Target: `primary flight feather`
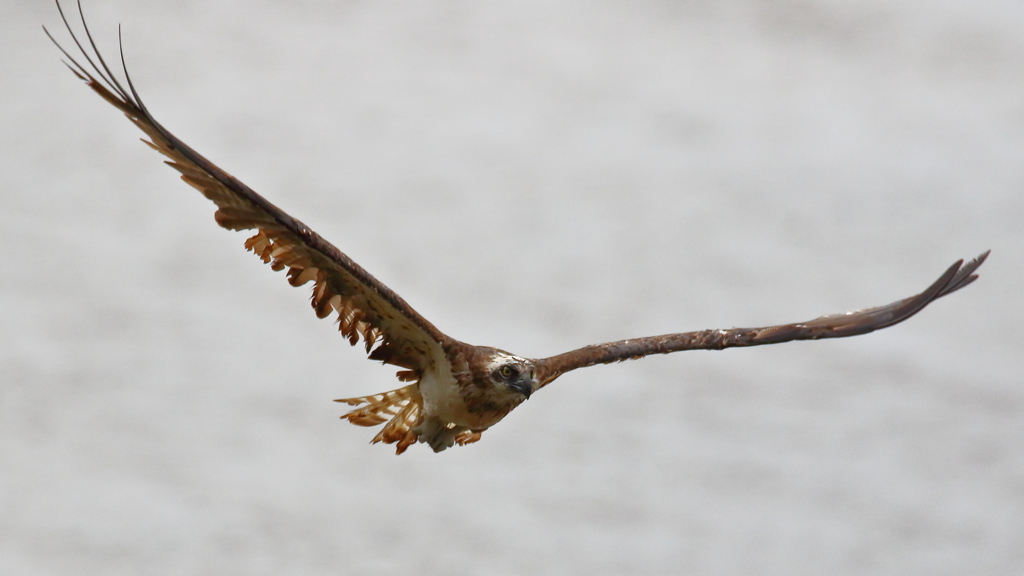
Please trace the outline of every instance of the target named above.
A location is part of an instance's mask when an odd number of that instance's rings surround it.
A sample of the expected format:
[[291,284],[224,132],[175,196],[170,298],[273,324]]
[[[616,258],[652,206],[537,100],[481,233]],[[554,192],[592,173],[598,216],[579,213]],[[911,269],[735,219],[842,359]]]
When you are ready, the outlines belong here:
[[544,359],[523,358],[496,348],[466,344],[444,334],[395,293],[330,243],[176,138],[153,118],[137,93],[121,58],[127,90],[118,80],[96,48],[79,3],[78,10],[88,47],[75,35],[58,1],[57,5],[65,25],[87,66],[81,64],[46,32],[69,60],[68,67],[100,96],[119,109],[149,137],[147,144],[168,158],[166,163],[181,173],[181,178],[217,205],[215,219],[220,226],[233,230],[255,230],[244,246],[278,271],[285,270],[290,284],[297,287],[312,282],[311,304],[320,319],[335,313],[340,332],[353,346],[362,339],[369,358],[399,367],[398,380],[409,383],[402,388],[375,395],[337,400],[356,407],[341,417],[361,426],[385,425],[372,441],[395,444],[399,455],[416,441],[428,444],[435,452],[479,440],[482,432],[491,427],[532,394],[565,373],[578,368],[686,350],[753,346],[799,340],[845,337],[863,334],[902,322],[933,301],[972,283],[988,251],[967,263],[958,260],[922,293],[884,306],[778,326],[699,331],[646,337],[588,346]]

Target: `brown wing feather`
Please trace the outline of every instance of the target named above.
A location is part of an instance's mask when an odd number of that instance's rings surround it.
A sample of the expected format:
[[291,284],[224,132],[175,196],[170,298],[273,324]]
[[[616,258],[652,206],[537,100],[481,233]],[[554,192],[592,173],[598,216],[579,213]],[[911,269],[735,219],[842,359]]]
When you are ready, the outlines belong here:
[[81,65],[46,32],[70,61],[69,68],[100,96],[119,109],[151,139],[145,143],[170,159],[167,163],[181,173],[181,178],[217,205],[215,219],[220,226],[232,230],[256,229],[257,233],[246,241],[245,246],[278,271],[287,269],[288,280],[295,287],[314,281],[311,300],[317,315],[322,318],[337,311],[340,332],[354,345],[362,338],[370,358],[405,368],[399,377],[410,382],[422,374],[436,345],[451,342],[448,338],[397,295],[334,246],[179,140],[153,118],[137,94],[121,58],[128,91],[119,83],[97,50],[85,22],[79,1],[79,11],[92,56],[75,35],[61,9],[61,15],[72,38],[91,70]]
[[759,328],[736,328],[725,330],[707,330],[640,338],[589,346],[538,361],[538,380],[543,387],[565,372],[583,367],[640,358],[647,355],[699,349],[719,350],[731,347],[753,346],[786,342],[796,340],[807,340],[853,336],[888,327],[908,319],[933,301],[968,285],[978,277],[973,273],[985,260],[990,252],[986,252],[966,264],[961,260],[952,265],[941,277],[920,294],[883,306],[841,314],[824,316],[810,321]]

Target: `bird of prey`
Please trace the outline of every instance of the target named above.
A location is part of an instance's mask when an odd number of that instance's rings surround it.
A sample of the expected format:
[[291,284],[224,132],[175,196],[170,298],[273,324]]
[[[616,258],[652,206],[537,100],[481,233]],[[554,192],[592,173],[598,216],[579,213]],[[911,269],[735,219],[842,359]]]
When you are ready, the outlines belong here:
[[341,418],[362,426],[385,424],[372,441],[394,444],[399,455],[416,442],[426,443],[436,452],[478,441],[483,433],[537,391],[573,369],[699,348],[708,350],[860,335],[905,321],[933,301],[971,284],[988,251],[967,263],[957,261],[923,292],[887,305],[795,323],[756,328],[714,329],[630,339],[588,346],[546,358],[529,359],[492,347],[471,345],[447,336],[421,315],[403,299],[325,239],[189,147],[156,121],[137,93],[120,54],[125,85],[121,84],[96,48],[79,3],[78,9],[87,45],[76,35],[62,10],[60,15],[80,54],[77,60],[46,32],[69,60],[65,64],[96,93],[122,112],[149,137],[148,145],[170,159],[166,163],[181,173],[181,178],[216,204],[215,222],[229,230],[255,230],[244,246],[277,271],[285,271],[290,284],[297,287],[312,282],[311,304],[320,319],[334,314],[340,332],[353,346],[362,340],[369,358],[401,368],[396,377],[406,386],[375,395],[337,400],[355,407]]

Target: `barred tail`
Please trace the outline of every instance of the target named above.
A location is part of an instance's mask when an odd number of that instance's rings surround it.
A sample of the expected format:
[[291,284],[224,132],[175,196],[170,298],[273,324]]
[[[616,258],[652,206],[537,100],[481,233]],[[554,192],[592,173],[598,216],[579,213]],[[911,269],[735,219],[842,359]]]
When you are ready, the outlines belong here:
[[418,435],[411,430],[422,420],[422,399],[417,383],[395,390],[363,397],[334,400],[354,406],[361,406],[340,417],[360,426],[374,426],[387,421],[386,425],[373,439],[371,443],[383,442],[389,444],[396,444],[396,454],[400,454],[417,441]]

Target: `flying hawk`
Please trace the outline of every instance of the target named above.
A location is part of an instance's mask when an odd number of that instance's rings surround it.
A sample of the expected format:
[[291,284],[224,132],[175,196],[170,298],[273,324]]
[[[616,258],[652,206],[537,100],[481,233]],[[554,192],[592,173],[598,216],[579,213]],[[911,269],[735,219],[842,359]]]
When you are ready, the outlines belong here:
[[427,443],[435,452],[478,441],[483,433],[537,391],[565,373],[578,368],[686,350],[753,346],[799,340],[845,337],[868,333],[906,320],[933,301],[970,284],[988,252],[965,264],[958,260],[922,293],[884,306],[777,326],[700,331],[645,337],[587,346],[541,360],[521,357],[493,347],[469,345],[449,337],[413,309],[408,303],[326,240],[176,138],[153,118],[135,90],[121,55],[127,90],[118,80],[99,53],[90,34],[79,2],[78,8],[89,49],[77,38],[62,10],[61,17],[88,68],[78,62],[46,32],[71,63],[64,63],[88,86],[123,113],[150,138],[147,144],[171,160],[165,162],[181,173],[181,178],[217,205],[215,219],[220,226],[232,230],[256,230],[244,245],[277,271],[285,270],[291,286],[313,283],[311,304],[320,319],[335,313],[340,332],[353,345],[362,340],[369,358],[402,368],[396,375],[406,386],[375,395],[337,400],[356,408],[341,417],[355,424],[368,427],[386,423],[372,441],[394,444],[399,455],[415,442]]

